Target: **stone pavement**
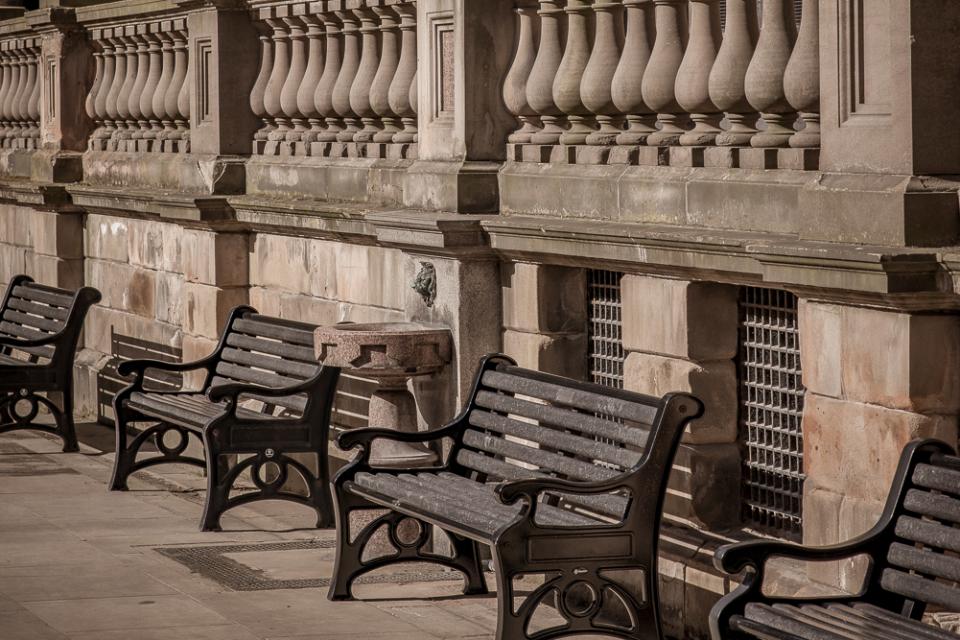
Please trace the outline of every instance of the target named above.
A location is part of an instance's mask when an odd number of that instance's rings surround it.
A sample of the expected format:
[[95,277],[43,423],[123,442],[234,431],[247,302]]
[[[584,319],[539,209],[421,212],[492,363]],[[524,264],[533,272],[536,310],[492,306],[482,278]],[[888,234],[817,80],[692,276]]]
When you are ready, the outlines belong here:
[[202,499],[202,480],[196,471],[173,467],[175,474],[137,473],[127,493],[110,493],[105,488],[113,456],[84,445],[80,454],[61,454],[59,443],[39,434],[20,432],[0,436],[0,640],[252,640],[256,639],[427,640],[438,638],[492,638],[496,617],[494,597],[461,597],[459,575],[430,568],[396,568],[357,588],[363,602],[330,603],[324,596],[333,561],[332,531],[316,530],[310,510],[278,501],[234,509],[223,518],[224,533],[201,533],[198,528]]

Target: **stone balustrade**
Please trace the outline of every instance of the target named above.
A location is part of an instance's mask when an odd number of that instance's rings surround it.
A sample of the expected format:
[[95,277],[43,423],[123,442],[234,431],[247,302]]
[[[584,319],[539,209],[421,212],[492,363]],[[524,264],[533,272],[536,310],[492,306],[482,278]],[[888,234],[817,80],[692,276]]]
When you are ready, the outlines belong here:
[[818,0],[519,0],[517,4],[516,53],[503,87],[505,104],[521,125],[509,138],[509,159],[517,161],[598,164],[638,164],[759,168],[816,169],[819,161],[820,132]]
[[418,86],[417,81],[417,36],[416,1],[372,0],[351,3],[335,0],[327,2],[300,3],[254,8],[255,24],[259,32],[260,62],[256,81],[250,93],[250,108],[263,124],[254,137],[252,154],[270,156],[416,158]]
[[148,152],[190,152],[190,86],[187,80],[191,63],[188,47],[187,23],[184,16],[166,19],[90,28],[90,37],[94,50],[94,79],[86,99],[86,113],[97,126],[89,140],[89,149],[97,151]]
[[39,146],[40,130],[40,93],[41,87],[39,75],[40,53],[40,39],[35,37],[7,39],[0,41],[0,147],[7,149],[35,149]]

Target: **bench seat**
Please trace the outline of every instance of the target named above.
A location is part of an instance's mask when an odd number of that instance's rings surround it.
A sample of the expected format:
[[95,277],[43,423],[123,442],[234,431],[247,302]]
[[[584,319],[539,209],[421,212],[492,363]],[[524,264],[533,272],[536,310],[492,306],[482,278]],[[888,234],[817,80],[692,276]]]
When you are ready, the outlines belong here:
[[751,603],[747,605],[743,616],[735,616],[731,621],[731,628],[761,640],[850,640],[854,638],[858,640],[957,640],[958,635],[866,603],[803,604],[799,605]]
[[[125,404],[145,416],[155,417],[200,432],[207,423],[228,413],[231,408],[223,402],[212,403],[206,395],[198,393],[163,393],[135,392]],[[282,419],[240,407],[235,413],[240,420],[257,421],[282,421]]]

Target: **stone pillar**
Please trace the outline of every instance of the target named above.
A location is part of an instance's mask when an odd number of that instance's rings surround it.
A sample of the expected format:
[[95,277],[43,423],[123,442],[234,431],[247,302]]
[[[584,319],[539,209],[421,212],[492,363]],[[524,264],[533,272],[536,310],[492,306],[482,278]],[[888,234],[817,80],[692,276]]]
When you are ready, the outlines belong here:
[[509,0],[490,0],[482,3],[465,0],[420,0],[417,5],[419,68],[418,77],[419,161],[410,168],[405,184],[404,204],[412,208],[463,213],[495,212],[499,209],[498,170],[506,155],[506,138],[515,127],[515,121],[504,105],[500,88],[510,66],[514,41],[513,1]]
[[[849,307],[801,299],[799,321],[803,382],[807,389],[803,419],[805,483],[803,509],[805,543],[819,545],[836,543],[860,535],[876,523],[882,510],[902,448],[913,438],[935,437],[957,444],[957,415],[960,409],[960,327],[956,316]],[[855,562],[812,565],[811,576],[825,583],[855,588],[859,569]]]
[[503,334],[504,352],[516,359],[521,366],[578,379],[587,379],[587,315],[585,270],[581,269],[520,262],[501,264],[501,284],[503,307]]
[[706,414],[688,427],[675,464],[666,505],[668,513],[688,519],[707,529],[718,530],[736,526],[740,517],[740,456],[737,442],[738,426],[737,377],[735,361],[738,345],[738,319],[737,286],[669,279],[640,275],[625,275],[621,283],[623,302],[623,343],[628,355],[625,367],[625,385],[627,389],[659,396],[671,391],[687,391],[699,397],[706,406]]
[[[960,30],[960,4],[949,0],[864,3],[862,10],[829,10],[819,14],[821,109],[823,113],[820,168],[826,175],[802,207],[811,212],[801,233],[806,238],[845,242],[863,242],[899,246],[948,246],[960,240],[960,201],[955,183],[942,183],[928,177],[960,175],[960,130],[957,126],[956,106],[960,100],[960,77],[951,70],[960,67],[960,50],[943,46],[945,35]],[[863,34],[863,38],[850,38],[846,34]]]
[[40,88],[40,150],[32,157],[31,177],[35,182],[56,183],[74,182],[82,179],[82,155],[93,127],[93,122],[86,109],[77,108],[87,100],[87,91],[91,83],[94,64],[91,47],[86,35],[56,10],[37,17],[34,27],[41,35],[39,80]]

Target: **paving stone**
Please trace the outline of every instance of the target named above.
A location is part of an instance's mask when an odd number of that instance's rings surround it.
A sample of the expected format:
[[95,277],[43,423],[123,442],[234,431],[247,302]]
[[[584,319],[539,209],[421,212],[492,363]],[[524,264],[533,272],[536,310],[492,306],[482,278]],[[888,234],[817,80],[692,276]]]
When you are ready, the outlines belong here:
[[88,563],[73,565],[69,564],[49,566],[41,565],[5,568],[0,578],[0,591],[16,603],[69,599],[81,594],[87,597],[118,597],[136,595],[170,595],[178,593],[173,589],[146,575],[136,566],[117,563],[95,564]]
[[3,640],[61,640],[67,637],[35,617],[29,611],[8,612],[0,612],[0,628]]
[[76,599],[25,603],[25,607],[39,618],[55,629],[62,632],[120,629],[134,630],[141,628],[187,627],[223,624],[228,622],[223,616],[187,597],[177,596],[136,595],[127,597]]

